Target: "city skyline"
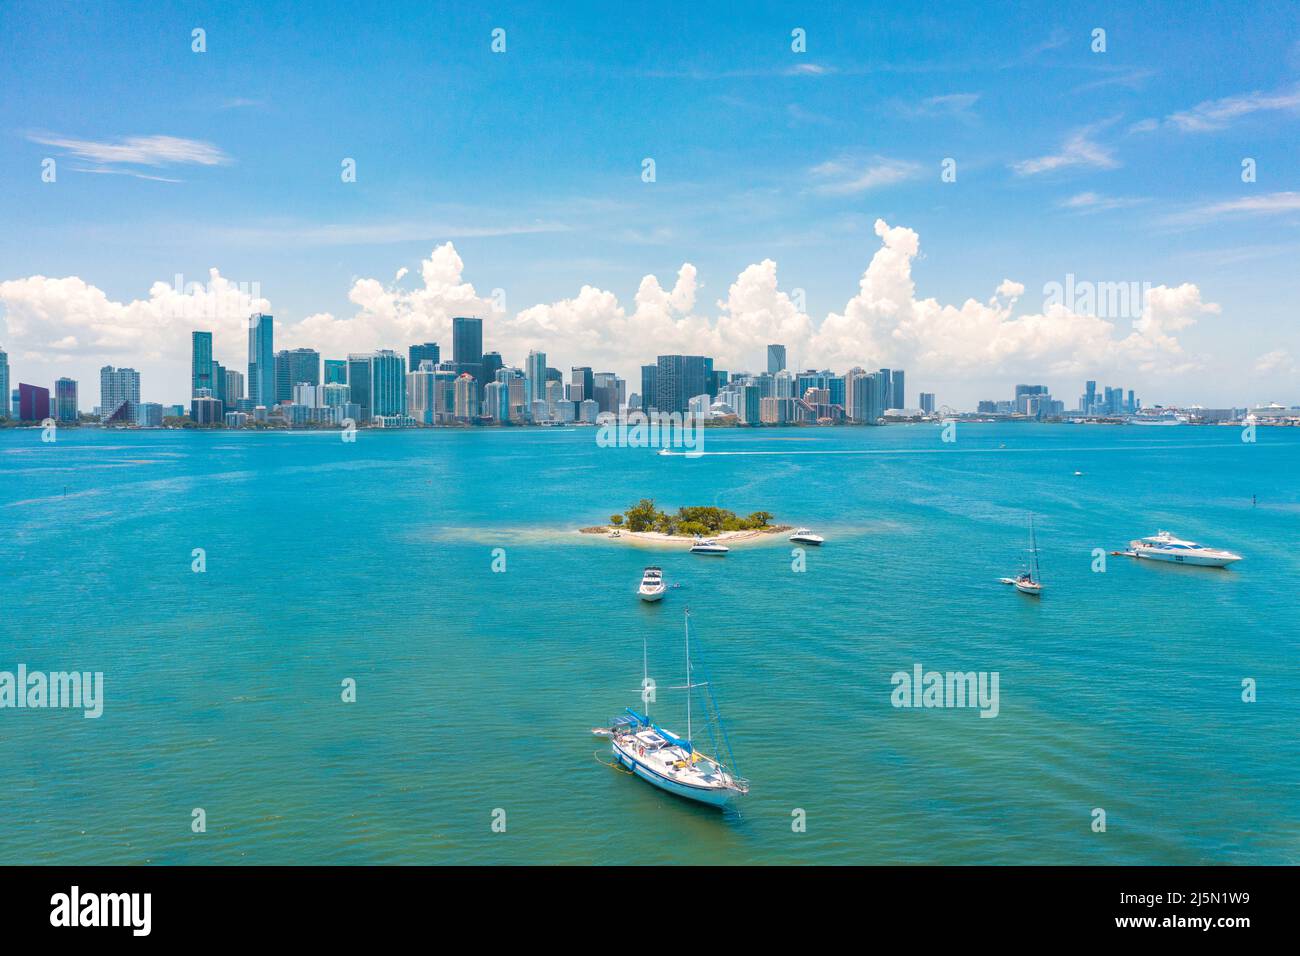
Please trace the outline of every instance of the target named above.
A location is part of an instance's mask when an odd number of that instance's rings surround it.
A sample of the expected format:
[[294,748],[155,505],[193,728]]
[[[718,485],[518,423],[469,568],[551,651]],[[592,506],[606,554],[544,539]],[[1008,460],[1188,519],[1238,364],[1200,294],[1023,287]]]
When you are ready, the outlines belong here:
[[[635,382],[644,355],[710,353],[725,367],[761,371],[766,342],[785,342],[797,367],[904,366],[953,404],[971,406],[1003,381],[1042,380],[1061,393],[1082,377],[1124,381],[1169,403],[1220,405],[1295,400],[1297,337],[1282,266],[1295,251],[1300,198],[1290,147],[1300,106],[1300,40],[1287,7],[1265,5],[1227,32],[1213,22],[1116,9],[1076,13],[1049,7],[1006,24],[959,5],[938,19],[901,11],[751,12],[744,17],[674,7],[679,29],[650,36],[632,13],[594,7],[562,24],[532,4],[454,19],[438,5],[407,6],[401,34],[348,5],[288,12],[231,8],[221,13],[181,3],[165,32],[139,9],[108,3],[88,11],[75,48],[56,9],[6,4],[0,20],[18,48],[0,67],[9,96],[0,107],[7,230],[0,238],[0,343],[42,383],[64,374],[86,380],[103,364],[137,364],[154,400],[181,393],[191,328],[212,328],[221,365],[240,366],[235,329],[252,310],[278,316],[278,344],[332,353],[449,340],[453,315],[483,317],[503,355],[545,348],[560,364],[592,363]],[[358,84],[332,40],[339,22],[359,23],[387,67]],[[120,71],[110,86],[87,81],[97,64],[150,55],[155,72]],[[406,102],[415,123],[380,124],[389,102]],[[1198,69],[1204,59],[1235,63],[1228,75]],[[214,314],[213,302],[233,287],[236,300]],[[328,54],[302,46],[298,37],[316,36]],[[191,48],[195,28],[206,31],[202,53]]]

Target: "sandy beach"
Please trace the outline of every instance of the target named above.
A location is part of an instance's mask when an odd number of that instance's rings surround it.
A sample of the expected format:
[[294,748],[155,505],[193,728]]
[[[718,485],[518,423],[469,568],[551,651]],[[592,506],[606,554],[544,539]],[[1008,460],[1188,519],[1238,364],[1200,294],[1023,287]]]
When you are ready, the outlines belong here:
[[[694,536],[668,535],[658,532],[634,532],[610,525],[581,528],[579,534],[598,536],[613,543],[625,543],[642,547],[677,548],[688,547],[695,541]],[[795,527],[791,525],[776,525],[764,528],[721,532],[706,537],[728,546],[783,543]],[[619,531],[619,536],[611,536],[611,531]]]

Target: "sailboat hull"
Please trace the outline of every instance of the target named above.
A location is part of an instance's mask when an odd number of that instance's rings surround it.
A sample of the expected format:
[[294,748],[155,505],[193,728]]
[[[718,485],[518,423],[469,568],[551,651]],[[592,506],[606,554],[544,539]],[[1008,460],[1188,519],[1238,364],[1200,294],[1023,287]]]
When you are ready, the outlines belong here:
[[662,790],[680,797],[721,809],[732,805],[741,795],[738,791],[728,788],[703,787],[685,784],[668,778],[637,758],[636,753],[630,753],[615,742],[612,746],[612,752],[621,765],[640,778]]

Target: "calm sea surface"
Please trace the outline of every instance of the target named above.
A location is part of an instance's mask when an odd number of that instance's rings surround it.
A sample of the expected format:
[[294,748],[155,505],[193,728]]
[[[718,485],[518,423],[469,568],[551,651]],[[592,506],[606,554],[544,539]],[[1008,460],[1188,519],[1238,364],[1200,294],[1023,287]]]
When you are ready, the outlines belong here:
[[[0,669],[103,671],[107,702],[98,721],[74,711],[0,709],[0,863],[1300,863],[1300,430],[1261,428],[1253,445],[1236,428],[962,425],[950,446],[933,426],[709,432],[702,459],[596,447],[594,429],[362,432],[352,445],[331,434],[64,431],[44,445],[37,430],[0,430]],[[751,794],[738,816],[699,808],[599,764],[607,748],[588,731],[639,700],[644,637],[659,692],[655,718],[683,733],[682,614],[685,607]],[[723,560],[644,549],[573,534],[646,496],[666,507],[708,503],[813,527],[829,539],[796,574],[788,543],[734,550]],[[894,709],[890,675],[920,663],[925,669],[999,672],[1000,715],[983,720],[974,709]],[[1231,571],[1170,567],[1115,556],[1096,574],[1092,555],[1161,528],[1246,555]],[[1038,602],[996,582],[1021,567],[1030,509],[1036,514],[1046,595]],[[648,562],[679,586],[658,606],[638,603],[634,590]],[[191,833],[193,808],[206,810],[207,833]],[[192,549],[206,549],[206,573],[192,573]],[[357,702],[340,701],[343,679],[356,680]],[[1093,808],[1106,810],[1106,833],[1091,831]],[[506,573],[493,573],[493,548],[505,548]],[[1242,702],[1243,679],[1257,682],[1257,702]],[[494,809],[506,810],[506,833],[492,832]],[[806,811],[807,832],[792,832],[794,809]]]

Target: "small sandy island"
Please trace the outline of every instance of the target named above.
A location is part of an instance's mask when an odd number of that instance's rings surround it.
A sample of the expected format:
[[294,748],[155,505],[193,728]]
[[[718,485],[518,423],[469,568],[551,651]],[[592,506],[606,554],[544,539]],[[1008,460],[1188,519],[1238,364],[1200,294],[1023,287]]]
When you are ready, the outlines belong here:
[[[646,547],[676,548],[689,547],[695,540],[693,535],[672,535],[651,531],[635,532],[609,525],[578,529],[580,534],[602,536],[608,541]],[[729,546],[744,545],[782,543],[795,528],[790,525],[775,525],[762,528],[720,532],[706,535],[707,538]]]

